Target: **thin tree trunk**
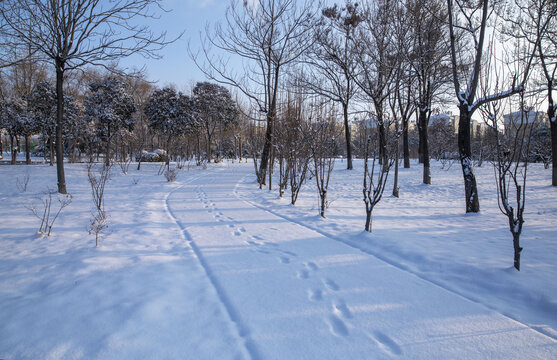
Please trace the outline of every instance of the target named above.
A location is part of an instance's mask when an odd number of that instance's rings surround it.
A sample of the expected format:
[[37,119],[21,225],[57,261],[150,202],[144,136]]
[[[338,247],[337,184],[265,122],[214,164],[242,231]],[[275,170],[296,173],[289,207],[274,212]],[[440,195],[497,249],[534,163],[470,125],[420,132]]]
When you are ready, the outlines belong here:
[[346,104],[342,104],[343,110],[344,123],[345,135],[346,146],[347,162],[347,169],[349,170],[353,170],[352,157],[351,134],[348,116],[348,107]]
[[30,139],[31,137],[32,136],[29,135],[25,136],[26,152],[26,164],[29,165],[31,164],[31,143]]
[[396,143],[395,158],[395,162],[394,167],[395,165],[394,182],[392,195],[397,198],[399,197],[398,177],[399,167],[399,142],[398,137]]
[[17,152],[17,145],[16,143],[14,147],[14,136],[10,135],[11,143],[11,164],[14,165],[16,164]]
[[64,149],[63,145],[62,132],[64,105],[63,88],[64,66],[60,59],[56,59],[56,82],[57,104],[56,136],[56,156],[57,170],[58,188],[58,192],[62,194],[67,194],[64,169]]
[[49,137],[49,152],[50,162],[50,166],[54,166],[55,160],[55,153],[54,142],[54,138],[53,134],[50,134]]
[[410,168],[410,162],[409,145],[408,124],[408,119],[404,118],[406,119],[403,119],[403,148],[404,164],[404,168]]
[[269,113],[267,117],[267,127],[265,135],[265,140],[260,162],[259,167],[258,178],[259,184],[260,182],[260,187],[265,185],[266,177],[266,171],[268,166],[269,158],[271,147],[273,134],[274,116]]
[[366,212],[366,218],[365,227],[365,231],[370,232],[372,232],[372,212],[370,211],[371,212]]
[[207,131],[207,141],[206,148],[207,158],[207,162],[210,163],[212,158],[211,148],[212,136]]
[[519,272],[520,270],[520,261],[521,253],[522,249],[519,242],[520,234],[518,231],[517,233],[513,233],[513,237],[514,257],[514,266]]
[[110,127],[108,130],[108,134],[106,143],[105,152],[105,165],[108,167],[110,164],[110,140],[111,136],[110,131]]
[[419,110],[419,123],[420,141],[422,153],[423,173],[423,184],[431,184],[430,167],[429,151],[428,136],[428,126],[427,111]]
[[471,153],[470,130],[470,116],[467,105],[462,105],[460,108],[460,115],[458,137],[458,144],[460,160],[463,174],[465,189],[465,193],[466,213],[473,212],[479,212],[480,209],[478,193],[476,181],[473,171]]
[[556,116],[557,116],[552,94],[552,81],[549,81],[548,86],[549,91],[548,98],[548,108],[547,113],[550,124],[550,128],[552,149],[552,185],[557,187],[557,120]]
[[270,152],[269,171],[268,169],[269,175],[269,180],[268,189],[271,190],[272,190],[272,180],[274,161],[274,150],[272,146]]

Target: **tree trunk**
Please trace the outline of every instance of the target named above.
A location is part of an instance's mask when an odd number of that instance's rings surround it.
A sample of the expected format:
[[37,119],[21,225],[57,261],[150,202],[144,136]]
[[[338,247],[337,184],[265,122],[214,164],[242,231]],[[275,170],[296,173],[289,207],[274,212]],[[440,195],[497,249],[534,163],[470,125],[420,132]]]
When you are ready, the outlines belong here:
[[460,115],[458,137],[458,144],[460,160],[463,174],[465,190],[465,195],[466,213],[474,212],[475,213],[480,211],[479,199],[478,194],[476,180],[473,172],[471,152],[470,131],[470,125],[471,115],[468,109],[468,105],[464,104],[459,107]]
[[325,218],[325,214],[326,202],[327,192],[326,190],[322,190],[320,193],[321,206],[320,207],[320,216],[323,218]]
[[31,137],[32,136],[28,135],[26,136],[25,136],[26,154],[26,164],[29,165],[31,164],[31,141]]
[[404,164],[404,168],[410,168],[410,162],[409,145],[408,124],[408,119],[404,118],[402,123],[403,125],[403,148]]
[[420,118],[419,113],[420,113],[417,109],[416,112],[416,123],[418,127],[419,136],[418,137],[418,163],[422,164],[423,162],[423,147],[421,135],[420,124]]
[[548,103],[549,101],[548,109],[547,113],[550,124],[550,128],[552,149],[552,185],[557,187],[557,117],[556,110],[552,95],[552,80],[548,84],[549,88]]
[[110,164],[110,140],[111,136],[110,132],[110,128],[109,126],[107,137],[105,151],[105,165],[108,167]]
[[365,231],[370,232],[372,232],[372,211],[367,212],[366,210],[366,216]]
[[16,164],[17,154],[17,142],[14,147],[14,140],[15,136],[11,136],[10,134],[11,144],[11,164],[14,165]]
[[206,148],[207,158],[207,162],[210,163],[212,158],[211,147],[212,137],[208,131],[207,133],[207,141]]
[[381,123],[379,127],[380,148],[381,164],[385,167],[389,166],[389,156],[387,146],[387,129],[383,121]]
[[395,153],[396,153],[395,162],[394,167],[395,165],[394,182],[392,195],[397,198],[399,197],[398,177],[399,163],[399,141],[397,137],[397,141]]
[[64,169],[64,151],[62,135],[64,104],[63,90],[64,72],[64,64],[58,57],[56,60],[56,83],[57,105],[56,134],[56,156],[57,170],[58,188],[58,192],[62,194],[67,194]]
[[421,148],[421,154],[423,166],[423,184],[431,184],[430,167],[429,149],[428,140],[428,126],[427,111],[420,109],[419,114],[419,133]]
[[270,154],[269,166],[268,173],[269,180],[268,189],[271,190],[272,190],[272,179],[274,163],[274,151],[273,147],[271,147]]
[[342,104],[343,110],[344,123],[345,137],[346,144],[347,164],[347,170],[352,170],[353,168],[352,159],[351,138],[351,134],[348,116],[348,107],[346,104]]
[[259,166],[258,179],[259,184],[260,182],[260,187],[265,185],[266,177],[266,172],[268,165],[270,152],[272,144],[273,131],[274,119],[274,114],[268,113],[267,118],[267,126],[264,145]]
[[54,142],[54,138],[53,134],[50,134],[49,137],[49,152],[50,162],[50,166],[54,166],[55,160],[55,155]]
[[520,260],[522,248],[520,246],[519,241],[520,233],[514,233],[513,231],[513,236],[514,256],[514,266],[519,272],[520,270]]
[[243,145],[242,141],[242,137],[240,135],[238,139],[239,153],[239,162],[243,161],[242,160],[243,152],[242,145]]

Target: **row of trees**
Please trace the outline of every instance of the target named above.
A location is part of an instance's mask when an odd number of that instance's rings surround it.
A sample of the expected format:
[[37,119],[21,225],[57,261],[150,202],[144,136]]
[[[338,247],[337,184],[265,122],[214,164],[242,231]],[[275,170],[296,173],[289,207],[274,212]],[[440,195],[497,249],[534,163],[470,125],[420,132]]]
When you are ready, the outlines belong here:
[[[253,3],[231,2],[224,25],[218,24],[202,36],[203,48],[189,50],[199,67],[211,78],[234,87],[248,99],[252,108],[251,116],[266,123],[266,134],[257,174],[260,185],[265,184],[273,146],[277,141],[278,103],[287,99],[286,93],[294,89],[300,94],[325,98],[337,105],[342,112],[348,169],[352,168],[352,138],[349,116],[361,112],[378,124],[380,161],[387,162],[388,129],[394,124],[395,133],[400,132],[405,166],[409,166],[408,122],[412,114],[417,113],[420,160],[423,164],[423,183],[430,184],[428,124],[433,107],[456,103],[459,114],[457,141],[464,182],[466,212],[479,212],[480,206],[472,162],[474,157],[470,130],[472,117],[481,106],[521,93],[539,93],[545,89],[553,152],[553,184],[557,186],[557,142],[553,82],[557,66],[554,40],[557,7],[553,1],[531,0],[483,1],[439,0],[432,1],[416,0],[397,1],[377,0],[361,4],[347,0],[344,4],[317,8],[312,3],[289,0],[274,1],[260,0]],[[228,56],[238,58],[246,72],[229,71]],[[503,66],[506,70],[497,80],[488,81],[490,72]],[[224,50],[227,55],[216,55],[214,49]],[[545,78],[546,86],[538,83]]]
[[[117,77],[110,75],[87,74],[96,79],[86,83],[85,88],[71,88],[74,95],[65,95],[63,124],[64,146],[65,152],[73,162],[79,160],[84,153],[91,159],[103,152],[106,165],[117,155],[121,161],[127,161],[138,156],[144,148],[164,147],[168,155],[187,157],[195,152],[199,160],[204,149],[204,158],[211,161],[217,131],[227,133],[238,126],[239,118],[237,107],[228,90],[217,84],[205,82],[196,83],[189,96],[170,88],[156,89],[146,82],[139,81],[135,78]],[[42,152],[45,157],[49,154],[51,165],[54,161],[54,147],[56,116],[56,96],[54,86],[46,80],[41,80],[26,94],[20,94],[15,88],[3,90],[0,100],[0,128],[5,129],[12,142],[12,164],[16,161],[18,137],[26,138],[26,160],[30,164],[30,138],[37,134],[42,141]],[[196,139],[196,147],[180,148],[179,142]]]

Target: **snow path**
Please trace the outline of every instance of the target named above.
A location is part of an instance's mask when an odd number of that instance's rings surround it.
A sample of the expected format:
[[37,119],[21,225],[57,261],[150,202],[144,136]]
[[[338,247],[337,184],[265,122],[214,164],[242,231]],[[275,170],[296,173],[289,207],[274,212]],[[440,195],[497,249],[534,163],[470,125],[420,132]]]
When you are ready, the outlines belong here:
[[[238,336],[242,337],[244,341],[245,350],[248,351],[252,358],[254,358],[255,351],[248,336],[247,336],[246,331],[238,320],[238,316],[235,310],[226,296],[217,278],[213,275],[211,270],[204,258],[202,254],[183,224],[178,219],[172,210],[169,205],[169,199],[172,194],[183,189],[185,185],[183,185],[168,193],[165,199],[165,207],[168,215],[179,227],[183,237],[193,251],[197,259],[205,272],[211,283],[230,320],[235,324]],[[199,179],[201,177],[197,177],[187,183],[189,183]]]
[[[28,220],[15,210],[19,206],[8,202],[1,210],[2,225],[0,250],[0,359],[241,359],[249,356],[241,344],[202,266],[178,226],[168,214],[167,199],[175,184],[162,183],[156,167],[146,167],[142,171],[147,175],[136,185],[130,185],[130,177],[116,176],[107,188],[106,198],[111,220],[111,235],[94,249],[94,238],[86,236],[82,219],[89,219],[90,200],[86,182],[78,182],[87,175],[83,168],[68,166],[75,195],[71,210],[61,221],[52,238],[29,238],[30,230],[23,227]],[[197,174],[182,182],[180,190],[189,191],[189,182],[200,178]],[[71,225],[69,231],[64,231],[66,222]],[[30,221],[34,230],[36,221]],[[13,196],[13,201],[22,201]]]
[[398,358],[421,359],[442,358],[461,359],[532,359],[555,358],[557,354],[557,342],[515,321],[361,251],[294,222],[253,205],[235,196],[233,189],[253,170],[248,166],[225,168],[210,178],[194,179],[189,186],[176,189],[165,199],[168,212],[178,225],[197,256],[247,351],[247,356],[253,359],[316,358],[323,359],[356,358]]

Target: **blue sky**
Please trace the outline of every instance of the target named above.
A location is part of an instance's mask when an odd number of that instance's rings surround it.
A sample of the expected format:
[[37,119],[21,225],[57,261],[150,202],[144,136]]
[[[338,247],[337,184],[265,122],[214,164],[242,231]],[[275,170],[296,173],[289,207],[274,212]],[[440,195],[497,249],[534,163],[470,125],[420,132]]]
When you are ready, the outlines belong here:
[[134,56],[121,61],[121,66],[139,68],[145,66],[147,78],[152,81],[156,81],[158,87],[174,84],[178,90],[187,90],[194,82],[205,80],[204,76],[190,59],[187,52],[187,45],[189,40],[195,50],[199,45],[199,33],[204,31],[206,23],[212,24],[223,19],[225,11],[230,1],[224,0],[165,0],[161,3],[169,11],[165,13],[159,11],[160,19],[150,20],[148,24],[154,33],[167,32],[167,39],[174,38],[184,31],[182,38],[168,46],[159,53],[164,57],[160,60],[146,59],[141,56]]

